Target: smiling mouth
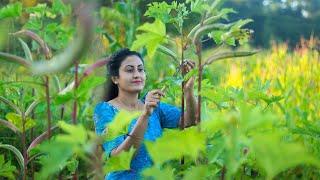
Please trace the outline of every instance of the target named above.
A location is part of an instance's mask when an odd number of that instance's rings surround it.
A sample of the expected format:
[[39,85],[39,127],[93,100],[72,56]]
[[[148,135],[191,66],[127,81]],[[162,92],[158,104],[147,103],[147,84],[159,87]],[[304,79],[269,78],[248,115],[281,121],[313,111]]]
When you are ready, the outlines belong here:
[[138,84],[142,83],[142,81],[134,81],[131,83]]

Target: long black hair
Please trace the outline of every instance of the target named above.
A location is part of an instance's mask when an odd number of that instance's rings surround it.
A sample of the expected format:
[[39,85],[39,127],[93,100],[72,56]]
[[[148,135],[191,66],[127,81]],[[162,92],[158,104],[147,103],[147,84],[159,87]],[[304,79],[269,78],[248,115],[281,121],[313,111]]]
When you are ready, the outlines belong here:
[[117,97],[118,95],[118,87],[111,79],[111,77],[116,76],[114,77],[119,77],[119,69],[122,63],[128,56],[132,56],[133,55],[138,56],[141,60],[144,65],[144,61],[140,53],[136,52],[137,51],[132,51],[127,48],[123,48],[115,52],[115,53],[111,55],[107,64],[107,79],[106,86],[105,90],[104,101],[109,101]]

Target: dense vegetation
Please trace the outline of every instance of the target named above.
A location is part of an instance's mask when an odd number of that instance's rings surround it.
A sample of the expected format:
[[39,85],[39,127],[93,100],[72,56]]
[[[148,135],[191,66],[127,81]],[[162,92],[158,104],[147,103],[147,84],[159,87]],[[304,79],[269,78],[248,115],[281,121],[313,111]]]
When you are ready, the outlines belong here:
[[[194,179],[205,178],[209,179],[288,178],[298,178],[315,179],[320,176],[320,110],[320,65],[319,40],[315,37],[301,41],[295,50],[290,51],[287,44],[273,44],[269,50],[257,51],[247,45],[253,32],[245,25],[254,23],[251,19],[234,19],[229,17],[236,13],[233,9],[225,8],[220,0],[212,1],[188,0],[183,3],[152,3],[145,7],[146,12],[140,10],[138,1],[115,2],[108,6],[99,6],[89,3],[64,3],[60,0],[54,0],[49,3],[37,3],[33,1],[10,3],[0,9],[0,139],[0,177],[28,179],[66,179],[70,178],[87,179],[102,179],[107,172],[127,169],[135,149],[107,159],[101,148],[101,143],[126,132],[128,123],[140,114],[121,111],[110,126],[109,134],[97,137],[94,132],[93,115],[93,108],[103,95],[103,85],[105,81],[105,66],[109,54],[121,47],[130,47],[141,52],[145,56],[148,81],[144,93],[153,88],[165,89],[167,96],[162,100],[184,108],[183,91],[183,82],[192,76],[197,76],[195,89],[198,99],[201,116],[197,117],[197,126],[184,129],[166,130],[162,137],[154,142],[146,142],[147,148],[154,162],[154,166],[145,170],[142,175],[159,179]],[[180,73],[180,65],[186,57],[197,62],[197,69],[185,74]],[[213,47],[203,48],[208,40],[214,42]],[[188,22],[195,17],[193,24]]]

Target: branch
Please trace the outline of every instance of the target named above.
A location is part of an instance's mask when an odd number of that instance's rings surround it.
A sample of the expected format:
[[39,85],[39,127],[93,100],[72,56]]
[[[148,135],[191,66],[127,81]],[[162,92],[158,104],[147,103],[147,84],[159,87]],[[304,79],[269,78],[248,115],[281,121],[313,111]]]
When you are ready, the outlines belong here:
[[233,25],[232,23],[228,24],[216,23],[218,24],[213,24],[205,25],[197,30],[195,33],[195,34],[193,38],[193,43],[196,44],[196,42],[200,39],[202,35],[214,30],[218,29],[220,30],[224,30],[229,28]]
[[239,51],[237,52],[224,52],[216,54],[208,58],[202,66],[203,67],[207,65],[209,65],[214,62],[220,60],[228,58],[238,57],[242,57],[254,55],[255,54],[259,52],[257,51]]
[[81,83],[81,80],[85,77],[89,76],[94,70],[98,68],[106,65],[110,60],[110,58],[108,57],[106,58],[104,58],[99,60],[86,69],[85,70],[80,80]]
[[27,68],[31,67],[31,62],[21,57],[13,55],[8,53],[2,52],[0,52],[0,59],[6,60],[6,61],[10,62],[17,63]]
[[166,47],[161,45],[159,47],[159,51],[169,56],[173,59],[176,64],[179,64],[179,62],[175,53]]
[[[28,154],[29,152],[29,151],[37,145],[41,143],[43,141],[47,139],[48,130],[44,132],[33,140],[29,146],[27,150]],[[57,126],[52,126],[50,130],[52,131],[56,129],[57,128],[59,127]]]
[[23,176],[24,172],[24,158],[20,151],[15,147],[11,145],[7,144],[0,144],[0,148],[2,148],[12,151],[15,155],[17,159],[21,169],[21,173]]
[[29,37],[33,40],[37,42],[40,46],[42,50],[45,55],[46,59],[48,59],[52,58],[52,54],[50,49],[43,39],[40,36],[33,32],[29,30],[20,30],[20,31],[13,33],[10,35],[19,36],[25,36]]
[[25,112],[25,116],[27,117],[33,110],[40,102],[40,100],[36,100],[32,102],[29,106]]
[[65,51],[49,60],[50,61],[45,61],[35,62],[32,66],[31,70],[34,74],[38,75],[49,74],[55,73],[63,71],[73,65],[74,61],[78,60],[84,55],[91,43],[93,34],[94,21],[90,12],[94,12],[92,4],[86,3],[87,4],[82,3],[83,7],[80,7],[78,13],[79,26],[78,30],[79,34],[77,36],[80,38],[75,39],[71,44]]
[[18,128],[12,123],[8,121],[1,119],[0,120],[0,124],[1,124],[6,127],[12,130],[14,133],[19,134],[20,134],[20,132]]
[[12,108],[12,109],[16,111],[16,113],[21,115],[21,112],[19,108],[13,103],[7,99],[2,96],[0,96],[0,101],[1,101]]

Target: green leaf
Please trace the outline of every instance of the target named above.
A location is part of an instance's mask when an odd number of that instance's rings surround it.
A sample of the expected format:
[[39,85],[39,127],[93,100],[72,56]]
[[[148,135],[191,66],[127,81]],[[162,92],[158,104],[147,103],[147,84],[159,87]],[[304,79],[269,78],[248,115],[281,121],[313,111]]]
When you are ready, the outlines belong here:
[[194,127],[182,131],[178,130],[172,130],[166,129],[163,134],[161,138],[158,139],[154,142],[146,142],[147,149],[153,159],[155,164],[161,164],[166,161],[171,160],[179,159],[184,155],[189,156],[195,159],[200,151],[204,151],[205,147],[205,136],[203,133],[196,131],[198,130]]
[[133,42],[131,49],[136,50],[145,46],[147,49],[149,57],[153,57],[157,48],[161,43],[165,43],[167,42],[166,35],[166,28],[164,23],[160,20],[156,19],[153,23],[146,23],[136,29],[143,32],[143,33],[139,35],[137,35],[137,39]]
[[66,135],[60,135],[56,137],[56,140],[60,142],[63,142],[78,145],[84,145],[88,138],[88,134],[86,130],[81,124],[77,125],[75,125],[67,124],[67,123],[63,121],[59,121],[58,124],[58,125],[61,129],[67,133]]
[[105,19],[103,20],[114,21],[121,22],[125,24],[129,25],[130,23],[129,19],[123,14],[116,9],[107,7],[101,7],[100,10],[100,14],[101,18]]
[[251,22],[253,22],[253,20],[251,19],[241,19],[236,22],[234,24],[231,28],[231,30],[239,29],[243,27],[245,25]]
[[5,162],[4,157],[3,155],[0,155],[0,177],[5,177],[9,179],[16,179],[14,173],[15,175],[16,169],[16,167],[11,165],[11,161]]
[[62,16],[66,16],[71,14],[71,6],[69,5],[65,5],[62,0],[54,0],[52,5],[52,9],[53,13],[58,14],[59,12]]
[[25,59],[32,61],[33,61],[32,55],[30,49],[26,43],[20,38],[17,39],[20,41],[20,42],[23,48],[25,56]]
[[37,6],[27,8],[26,11],[28,13],[32,13],[34,16],[35,17],[39,18],[43,16],[45,11],[47,8],[47,4],[44,3],[40,3],[36,5]]
[[141,112],[131,112],[123,110],[122,110],[120,111],[119,111],[111,123],[110,123],[105,127],[107,128],[106,135],[106,140],[109,140],[114,139],[114,138],[119,136],[120,135],[127,134],[127,131],[130,124],[132,120],[140,116]]
[[215,31],[209,34],[209,36],[213,38],[216,44],[218,44],[218,45],[222,43],[223,42],[222,37],[222,35],[226,32],[222,31]]
[[190,8],[191,6],[191,11],[194,12],[201,14],[206,11],[210,9],[210,7],[205,1],[201,0],[187,0],[186,3],[191,3]]
[[63,104],[73,99],[74,97],[75,99],[73,92],[68,92],[64,94],[58,94],[54,100],[54,103],[57,105]]
[[282,96],[276,96],[272,95],[272,96],[267,98],[263,98],[264,101],[268,104],[269,104],[273,103],[278,102],[283,99],[285,98]]
[[126,152],[127,151],[123,151],[119,154],[115,156],[110,156],[112,157],[108,159],[104,167],[104,172],[107,173],[112,171],[129,170],[130,168],[130,166],[131,160],[135,151],[135,149],[131,148],[130,151]]
[[236,43],[236,39],[234,37],[231,37],[227,38],[225,42],[229,45],[234,46],[236,46],[235,41]]
[[76,170],[79,164],[79,161],[74,157],[75,158],[71,158],[71,159],[67,161],[66,166],[69,172],[74,173]]
[[20,171],[23,176],[24,173],[24,158],[20,151],[15,147],[11,145],[7,144],[1,144],[0,142],[0,148],[2,148],[12,151],[14,153],[17,160],[20,166]]
[[148,168],[143,171],[142,174],[147,179],[151,177],[154,177],[151,179],[160,180],[164,180],[162,179],[169,180],[174,180],[174,176],[173,171],[174,171],[171,167],[167,167],[163,169],[160,169],[155,166],[150,167],[152,168]]
[[164,23],[166,23],[170,22],[172,18],[170,14],[171,10],[172,10],[173,6],[168,4],[165,2],[153,2],[149,4],[148,3],[148,8],[144,16],[153,17],[154,19],[158,19],[160,20]]
[[271,179],[281,172],[290,168],[292,168],[298,165],[304,164],[313,165],[319,168],[320,166],[320,161],[310,154],[307,151],[301,144],[295,143],[287,143],[280,140],[282,137],[274,133],[270,134],[256,135],[253,140],[252,145],[252,149],[260,166],[266,171],[268,179]]
[[97,86],[102,84],[105,83],[106,79],[107,78],[96,76],[89,76],[85,78],[84,78],[81,82],[79,86],[76,91],[77,96],[78,98],[84,96],[86,96],[90,91],[91,90]]
[[212,136],[215,133],[224,128],[225,128],[226,124],[224,120],[223,119],[224,116],[223,115],[221,112],[209,112],[208,115],[208,119],[201,121],[200,127],[201,125],[201,131],[207,134],[208,137]]
[[228,18],[228,14],[232,13],[234,13],[232,14],[237,13],[234,9],[230,8],[224,8],[222,9],[221,9],[218,16],[219,16],[224,19],[226,20],[230,20]]
[[8,5],[0,9],[0,20],[4,19],[5,18],[10,18],[19,17],[21,15],[22,11],[22,4],[19,2],[12,4],[8,4]]
[[[22,133],[23,130],[22,119],[21,115],[14,113],[9,113],[7,114],[6,115],[6,119],[16,126]],[[28,117],[26,117],[25,122],[25,130],[27,130],[35,126],[36,124],[36,122],[32,119]]]
[[[41,156],[39,160],[39,161],[42,166],[41,170],[36,179],[46,179],[52,175],[53,174],[60,171],[67,165],[67,161],[71,158],[73,153],[72,148],[72,144],[69,143],[52,140],[53,141],[48,141],[43,143],[38,146],[40,151],[46,154],[45,156]],[[77,139],[75,136],[75,140]]]
[[189,169],[186,173],[183,179],[186,180],[202,179],[206,179],[207,175],[209,175],[209,173],[210,173],[211,177],[213,175],[212,172],[210,172],[209,171],[208,166],[204,165],[200,165],[198,166],[193,166],[190,170]]

